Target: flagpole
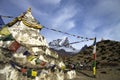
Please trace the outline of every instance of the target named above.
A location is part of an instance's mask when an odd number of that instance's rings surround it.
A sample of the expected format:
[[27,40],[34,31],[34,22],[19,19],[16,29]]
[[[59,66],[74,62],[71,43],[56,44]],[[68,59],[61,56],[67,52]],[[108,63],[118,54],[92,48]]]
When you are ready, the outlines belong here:
[[96,77],[96,38],[95,36],[94,41],[93,48],[94,46],[93,51],[93,76]]

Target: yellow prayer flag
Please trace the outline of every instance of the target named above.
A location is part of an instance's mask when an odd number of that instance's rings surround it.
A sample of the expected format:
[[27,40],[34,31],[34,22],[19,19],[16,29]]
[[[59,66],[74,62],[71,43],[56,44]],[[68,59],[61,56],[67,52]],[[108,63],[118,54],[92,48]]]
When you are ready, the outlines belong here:
[[67,67],[63,66],[61,68],[62,70],[66,70],[64,69]]
[[93,75],[96,75],[96,67],[93,67]]
[[28,56],[27,59],[29,61],[31,61],[37,57],[30,55],[32,56]]
[[37,76],[37,71],[32,70],[32,76],[35,77]]
[[1,31],[0,32],[1,35],[6,35],[4,36],[9,35],[10,35],[10,33],[7,27],[3,27]]

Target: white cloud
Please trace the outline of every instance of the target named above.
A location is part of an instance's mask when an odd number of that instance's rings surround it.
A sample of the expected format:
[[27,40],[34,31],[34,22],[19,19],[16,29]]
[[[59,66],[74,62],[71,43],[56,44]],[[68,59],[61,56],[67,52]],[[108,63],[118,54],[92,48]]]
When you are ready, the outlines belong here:
[[112,39],[119,40],[120,42],[120,34],[119,36],[120,32],[120,23],[119,23],[116,25],[112,26],[111,30],[109,34],[109,35],[111,38]]
[[[14,1],[10,1],[17,6],[22,10],[28,10],[26,9],[31,8],[32,9],[32,13],[33,13],[38,16],[46,16],[48,14],[45,12],[40,12],[42,11],[38,8],[36,8],[36,5],[32,5],[31,3],[33,2],[31,1],[32,2],[24,0],[22,1],[16,1],[18,2]],[[36,1],[36,3],[41,3],[42,2]],[[21,3],[25,3],[23,5],[19,4]],[[46,1],[47,1],[48,0],[46,0]],[[37,4],[37,5],[38,5],[39,4]],[[22,12],[21,11],[21,13],[22,13]]]
[[120,31],[120,23],[117,23],[117,24],[109,26],[109,28],[104,29],[100,32],[96,34],[98,34],[98,40],[102,39],[101,38],[105,39],[116,40],[116,41],[120,41],[120,34],[119,36],[120,32],[119,29]]
[[[74,33],[77,35],[83,36],[90,37],[95,37],[95,36],[99,39],[102,37],[106,39],[111,39],[120,40],[120,24],[115,22],[118,22],[120,19],[120,4],[119,6],[120,0],[96,0],[98,1],[92,0],[91,1],[90,5],[85,3],[88,1],[81,1],[80,3],[76,1],[71,0],[67,1],[57,0],[35,0],[37,1],[29,0],[20,0],[16,1],[10,0],[11,3],[7,5],[7,7],[13,5],[12,11],[13,9],[14,11],[12,12],[9,13],[5,11],[7,10],[1,10],[1,14],[9,15],[10,13],[14,15],[17,15],[12,13],[18,13],[18,15],[23,11],[30,7],[32,8],[32,12],[34,17],[40,20],[41,24],[47,26],[45,27],[53,28],[67,32],[68,31],[72,31],[69,33]],[[44,30],[43,35],[44,33],[49,42],[50,41],[53,39],[56,39],[60,37],[64,36],[64,34],[58,33],[42,29]],[[72,40],[78,41],[77,40],[77,39],[69,38]],[[15,11],[17,9],[17,8],[21,10],[19,10]],[[83,5],[82,2],[84,2],[84,3]],[[79,43],[78,46],[79,48]]]
[[15,7],[18,7],[22,9],[27,9],[25,8],[30,7],[29,2],[25,0],[20,0],[16,1],[12,0],[10,1],[15,5],[17,6]]
[[[104,37],[108,39],[108,38],[111,39],[116,39],[118,40],[120,36],[114,36],[117,35],[119,33],[118,29],[120,29],[119,27],[115,27],[114,25],[120,18],[119,16],[120,12],[119,3],[120,1],[118,0],[99,0],[99,1],[88,9],[86,10],[87,9],[83,10],[87,13],[84,14],[83,26],[84,30],[88,36],[96,36],[96,34],[98,38]],[[97,33],[97,29],[98,27],[99,31]],[[117,32],[114,32],[115,31]]]
[[67,6],[69,7],[62,8],[58,11],[55,17],[54,16],[51,22],[53,23],[51,23],[53,27],[54,28],[58,28],[56,29],[63,28],[62,30],[66,31],[72,29],[74,26],[75,28],[75,23],[73,19],[72,18],[76,15],[77,11],[76,11],[74,6]]
[[[62,1],[60,0],[48,0],[36,1],[37,5],[32,4],[32,1],[26,1],[22,0],[24,1],[20,1],[14,2],[16,1],[11,1],[11,2],[22,10],[25,10],[29,7],[33,8],[32,9],[32,13],[39,17],[40,17],[41,21],[43,17],[45,22],[46,22],[45,25],[46,25],[53,28],[60,29],[66,31],[71,29],[75,27],[75,21],[71,18],[75,18],[74,17],[77,12],[77,11],[74,5],[67,5],[64,7],[65,6],[61,7],[60,5],[56,5],[59,7],[59,9],[58,9],[54,12],[50,13],[46,13],[49,11],[45,10],[47,11],[42,11],[41,8],[38,8],[38,3],[40,3],[40,5],[46,4],[43,6],[49,6],[47,5],[51,4],[53,5],[58,4]],[[18,4],[20,3],[24,3],[24,5]],[[62,28],[64,29],[61,29]]]
[[99,27],[100,27],[101,23],[99,20],[95,19],[92,17],[86,16],[84,21],[83,24],[84,29],[85,27],[85,31],[86,33],[84,34],[89,35],[93,35],[94,37],[95,33],[94,30]]
[[59,4],[61,0],[43,0],[42,2],[46,4],[55,4],[53,5],[58,4]]
[[75,27],[75,25],[74,21],[70,20],[72,21],[68,20],[70,21],[66,21],[64,25],[67,31],[68,30],[69,30]]

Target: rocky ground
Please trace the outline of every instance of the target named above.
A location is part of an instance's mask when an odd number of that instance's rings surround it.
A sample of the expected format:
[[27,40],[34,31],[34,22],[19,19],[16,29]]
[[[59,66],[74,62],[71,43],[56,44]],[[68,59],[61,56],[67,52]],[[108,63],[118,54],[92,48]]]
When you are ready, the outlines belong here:
[[106,68],[98,69],[97,72],[96,78],[93,77],[92,72],[92,71],[85,70],[79,71],[77,73],[77,77],[74,79],[71,80],[120,80],[120,67],[116,67],[118,68]]

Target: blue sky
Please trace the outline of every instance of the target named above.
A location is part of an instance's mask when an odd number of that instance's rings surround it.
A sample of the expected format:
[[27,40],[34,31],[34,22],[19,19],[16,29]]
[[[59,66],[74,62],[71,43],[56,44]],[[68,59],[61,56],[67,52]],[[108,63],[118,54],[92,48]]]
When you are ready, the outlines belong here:
[[[98,41],[102,38],[107,39],[115,40],[116,41],[120,41],[120,0],[0,0],[0,15],[8,15],[13,16],[15,17],[19,15],[23,12],[27,10],[28,7],[31,7],[33,16],[43,25],[47,27],[56,29],[73,34],[74,34],[85,37],[91,38],[96,36]],[[76,41],[80,41],[80,39],[63,34],[54,32],[49,30],[43,29],[42,28],[41,34],[46,37],[46,38],[48,42],[53,40],[54,39],[62,38],[67,36],[70,40],[72,42]],[[72,45],[75,47],[78,48],[85,44],[91,44],[94,42],[92,41],[88,41],[90,42],[86,42]],[[5,22],[6,23],[10,21],[11,21],[11,19],[7,19],[3,18],[3,19]]]

